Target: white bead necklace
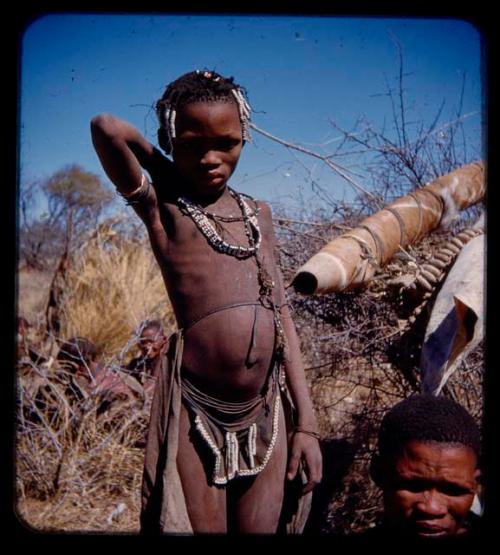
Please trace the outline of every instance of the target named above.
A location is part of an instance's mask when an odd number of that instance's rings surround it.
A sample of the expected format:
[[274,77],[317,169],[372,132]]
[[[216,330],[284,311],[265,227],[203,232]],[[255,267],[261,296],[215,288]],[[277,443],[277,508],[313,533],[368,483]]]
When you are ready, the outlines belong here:
[[[242,212],[243,218],[245,225],[245,231],[249,241],[249,247],[231,244],[225,241],[218,233],[207,217],[205,210],[199,206],[184,197],[179,197],[177,201],[182,210],[188,214],[213,248],[219,252],[238,258],[243,259],[255,255],[259,248],[261,243],[261,234],[258,222],[256,211],[252,211],[243,198],[237,193],[229,188],[230,193],[237,202]],[[217,216],[211,215],[212,219],[217,219]]]

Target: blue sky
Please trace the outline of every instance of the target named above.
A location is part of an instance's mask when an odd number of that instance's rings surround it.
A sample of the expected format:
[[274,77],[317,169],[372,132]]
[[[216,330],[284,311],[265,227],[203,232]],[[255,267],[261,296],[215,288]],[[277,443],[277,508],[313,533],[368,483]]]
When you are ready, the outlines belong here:
[[[133,123],[156,145],[156,120],[152,107],[168,83],[186,71],[208,68],[233,77],[247,89],[254,112],[253,121],[260,127],[284,139],[324,153],[324,142],[336,143],[340,134],[332,128],[331,121],[349,130],[362,114],[378,128],[390,117],[390,103],[384,94],[387,84],[394,85],[398,70],[395,38],[401,44],[405,66],[407,98],[414,119],[430,122],[444,99],[443,123],[454,118],[464,72],[466,77],[463,113],[472,115],[465,121],[473,158],[482,156],[480,139],[482,91],[480,60],[480,33],[468,22],[454,19],[319,17],[306,16],[176,15],[51,14],[32,22],[23,35],[21,54],[20,147],[20,184],[47,177],[65,165],[75,163],[106,179],[90,142],[89,121],[98,112],[111,112]],[[294,198],[298,192],[308,197],[311,175],[337,198],[347,197],[351,188],[321,162],[295,154],[254,132],[254,143],[246,146],[232,183],[235,188],[272,202]]]

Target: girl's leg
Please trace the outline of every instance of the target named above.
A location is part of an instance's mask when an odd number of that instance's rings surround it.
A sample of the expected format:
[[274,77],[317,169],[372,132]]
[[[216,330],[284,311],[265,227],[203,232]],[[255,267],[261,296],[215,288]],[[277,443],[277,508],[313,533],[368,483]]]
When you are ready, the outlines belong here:
[[188,513],[194,533],[227,533],[226,506],[226,490],[222,487],[209,485],[207,472],[202,459],[206,455],[210,456],[210,452],[204,448],[196,434],[192,432],[190,419],[186,408],[182,405],[179,426],[179,440],[177,461],[178,469],[186,501]]
[[230,520],[230,532],[264,534],[272,534],[276,533],[282,508],[287,460],[287,446],[285,424],[283,410],[281,410],[278,437],[271,457],[263,471],[255,477],[249,478],[239,478],[233,481],[228,487],[229,513],[234,514],[234,518]]

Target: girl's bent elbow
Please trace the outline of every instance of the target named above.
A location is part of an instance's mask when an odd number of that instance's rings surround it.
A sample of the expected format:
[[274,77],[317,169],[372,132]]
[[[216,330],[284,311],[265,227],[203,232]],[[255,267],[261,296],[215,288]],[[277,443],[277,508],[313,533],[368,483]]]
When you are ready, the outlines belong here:
[[111,135],[114,122],[114,117],[109,114],[103,113],[95,116],[91,119],[90,125],[92,134],[100,134]]

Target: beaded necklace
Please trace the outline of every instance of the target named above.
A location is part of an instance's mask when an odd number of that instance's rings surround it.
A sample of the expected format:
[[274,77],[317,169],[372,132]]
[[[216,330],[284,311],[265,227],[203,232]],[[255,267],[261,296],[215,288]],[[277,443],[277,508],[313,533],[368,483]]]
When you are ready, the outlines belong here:
[[[222,253],[242,259],[255,255],[260,246],[261,240],[261,234],[257,218],[257,211],[252,211],[243,198],[234,191],[229,189],[230,194],[237,202],[242,212],[242,217],[225,217],[216,215],[205,210],[200,206],[183,197],[178,197],[178,203],[182,211],[188,214],[213,248]],[[249,247],[230,244],[221,237],[215,228],[210,222],[210,220],[216,221],[216,220],[228,222],[233,221],[243,221],[245,225],[245,231],[249,241]]]
[[[273,311],[276,334],[276,353],[278,360],[282,360],[286,343],[285,336],[280,317],[280,309],[276,304],[273,298],[274,281],[269,273],[263,265],[258,253],[261,242],[261,233],[257,219],[258,209],[252,210],[240,194],[228,187],[229,193],[236,201],[242,213],[242,217],[226,217],[211,213],[184,197],[179,197],[177,201],[181,211],[189,216],[213,248],[219,252],[241,259],[245,259],[253,256],[257,266],[257,275],[259,286],[259,302],[265,307]],[[250,246],[233,245],[225,241],[210,222],[211,219],[216,226],[220,222],[244,221],[245,231]]]

